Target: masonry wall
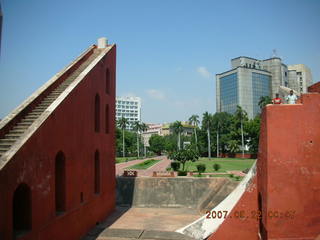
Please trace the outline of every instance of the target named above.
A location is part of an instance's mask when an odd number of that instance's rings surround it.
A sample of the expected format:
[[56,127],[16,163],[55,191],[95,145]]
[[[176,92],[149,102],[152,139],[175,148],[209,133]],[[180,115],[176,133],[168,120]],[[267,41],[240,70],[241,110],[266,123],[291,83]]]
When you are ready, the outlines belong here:
[[291,105],[269,105],[264,109],[261,130],[258,165],[258,202],[261,207],[263,217],[260,226],[260,232],[263,239],[315,239],[320,232],[320,147],[320,94],[314,93],[312,94],[304,94],[301,98],[301,104]]
[[[302,94],[301,104],[290,105],[286,104],[280,105],[267,105],[264,109],[262,115],[258,158],[257,163],[257,176],[252,181],[237,204],[216,232],[211,235],[209,239],[232,239],[249,240],[259,239],[259,233],[262,240],[313,240],[320,236],[320,128],[320,93]],[[254,219],[252,212],[262,217]],[[243,212],[243,218],[238,216]]]
[[[8,240],[13,238],[13,216],[12,212],[13,206],[13,195],[17,187],[23,182],[31,188],[31,210],[32,222],[31,230],[17,239],[30,240],[40,239],[65,240],[78,239],[97,223],[102,220],[113,211],[115,204],[115,152],[114,133],[115,99],[116,47],[114,46],[107,54],[85,77],[79,84],[64,100],[0,172],[0,239]],[[59,151],[64,153],[65,159],[66,185],[66,208],[64,212],[58,215],[56,214],[55,195],[55,159]],[[99,151],[100,167],[100,176],[99,180],[100,188],[99,193],[95,193],[95,153]],[[95,117],[95,97],[97,93],[100,98],[100,131],[95,133]],[[109,94],[106,93],[106,71],[108,67],[111,81]],[[106,115],[106,105],[109,105],[109,116]],[[106,134],[106,121],[109,126],[109,130]]]
[[316,92],[320,93],[320,82],[318,82],[308,87],[308,92]]

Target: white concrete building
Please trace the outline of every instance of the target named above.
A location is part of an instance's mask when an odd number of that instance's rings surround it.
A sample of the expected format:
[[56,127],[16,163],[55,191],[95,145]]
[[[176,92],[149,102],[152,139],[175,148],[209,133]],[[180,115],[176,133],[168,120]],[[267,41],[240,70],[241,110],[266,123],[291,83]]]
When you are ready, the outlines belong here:
[[302,64],[297,64],[293,65],[288,65],[289,76],[291,81],[295,83],[295,88],[292,88],[299,93],[306,93],[309,86],[312,85],[312,76],[311,71],[306,65]]
[[128,119],[129,123],[126,129],[131,130],[132,130],[132,124],[137,121],[141,122],[141,98],[137,97],[116,97],[116,120],[118,120],[123,117],[127,119]]

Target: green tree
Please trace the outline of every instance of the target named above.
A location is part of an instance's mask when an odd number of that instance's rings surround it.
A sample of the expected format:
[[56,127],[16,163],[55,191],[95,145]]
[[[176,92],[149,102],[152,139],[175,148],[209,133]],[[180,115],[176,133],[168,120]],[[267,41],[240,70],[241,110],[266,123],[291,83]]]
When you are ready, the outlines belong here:
[[260,126],[260,122],[261,120],[259,115],[253,119],[249,120],[245,126],[246,131],[248,136],[248,143],[249,149],[251,153],[257,153],[258,151],[259,144]]
[[206,111],[203,115],[202,123],[202,127],[207,131],[208,153],[208,157],[210,160],[211,156],[211,144],[210,133],[210,129],[212,125],[212,115],[207,112]]
[[123,143],[122,141],[123,153],[123,157],[125,157],[125,129],[129,122],[128,121],[126,118],[123,117],[118,120],[118,125],[122,130],[122,137]]
[[228,148],[229,152],[233,154],[239,151],[239,146],[237,141],[235,140],[229,140],[228,143]]
[[133,124],[133,129],[136,133],[137,139],[137,154],[139,159],[140,155],[140,148],[139,143],[140,145],[140,136],[141,130],[142,132],[144,128],[143,124],[138,121],[135,121]]
[[258,104],[260,108],[261,111],[262,109],[263,108],[268,104],[271,104],[272,103],[272,99],[268,96],[261,96],[259,100]]
[[181,132],[183,131],[183,127],[180,121],[175,121],[174,123],[170,125],[170,129],[175,133],[176,133],[178,137],[178,141],[177,146],[178,144],[178,150],[182,149],[181,148]]
[[193,162],[197,160],[198,160],[199,156],[198,152],[191,148],[192,147],[187,147],[189,148],[179,150],[170,154],[170,159],[172,159],[181,163],[182,165],[182,171],[185,171],[185,165],[187,161],[191,161]]
[[197,133],[197,129],[200,122],[199,120],[199,116],[197,115],[192,115],[189,119],[189,123],[194,126],[194,130],[195,140],[196,149],[198,150],[198,144]]
[[149,149],[158,155],[161,155],[162,151],[165,149],[165,145],[164,138],[161,136],[155,134],[151,136],[149,140],[149,145],[150,145]]
[[[141,130],[142,132],[146,132],[149,128],[147,124],[142,122],[141,125]],[[144,149],[144,157],[146,157],[146,147],[143,141]]]
[[247,117],[247,113],[238,105],[235,113],[235,117],[239,122],[240,120],[241,133],[241,137],[242,153],[242,157],[244,157],[244,135],[243,126],[244,122],[248,119]]

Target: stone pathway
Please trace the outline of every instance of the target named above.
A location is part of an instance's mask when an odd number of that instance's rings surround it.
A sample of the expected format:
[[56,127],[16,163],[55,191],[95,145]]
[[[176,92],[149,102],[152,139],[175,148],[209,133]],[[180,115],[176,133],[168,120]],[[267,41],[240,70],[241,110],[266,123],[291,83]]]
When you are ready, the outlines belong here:
[[[116,207],[115,211],[108,217],[91,230],[82,240],[114,240],[140,239],[183,240],[188,240],[192,238],[176,233],[174,231],[198,219],[201,215],[193,209],[183,208],[138,208]],[[148,234],[152,233],[152,235]]]
[[125,169],[126,168],[133,165],[140,163],[149,159],[151,159],[162,160],[149,168],[145,170],[134,170],[138,172],[138,177],[144,176],[147,177],[151,177],[153,173],[153,171],[166,171],[166,168],[170,166],[171,160],[170,160],[165,156],[161,156],[157,157],[149,158],[139,160],[135,160],[116,164],[116,176],[122,176]]

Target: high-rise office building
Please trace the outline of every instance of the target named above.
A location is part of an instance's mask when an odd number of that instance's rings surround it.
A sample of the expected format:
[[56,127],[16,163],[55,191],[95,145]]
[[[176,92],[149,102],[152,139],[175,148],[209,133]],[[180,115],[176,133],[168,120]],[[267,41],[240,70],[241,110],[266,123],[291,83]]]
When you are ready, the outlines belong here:
[[312,76],[311,71],[306,65],[302,64],[297,64],[295,65],[288,65],[288,69],[290,81],[288,82],[292,82],[294,86],[291,87],[291,88],[300,93],[306,93],[309,86],[312,85]]
[[[289,67],[283,63],[280,58],[276,57],[264,60],[260,60],[242,56],[231,60],[232,69],[228,71],[216,75],[216,100],[217,112],[227,112],[233,114],[236,110],[237,105],[241,106],[248,114],[249,118],[253,118],[260,113],[259,102],[261,96],[270,96],[272,99],[279,90],[280,86],[284,86],[292,89],[299,93],[306,92],[307,87],[312,83],[311,71],[306,66],[301,64],[289,66]],[[303,88],[298,87],[302,84],[298,81],[302,81]],[[302,78],[298,78],[301,74]]]
[[123,117],[127,119],[129,123],[125,129],[132,130],[132,124],[137,121],[141,122],[141,99],[138,97],[116,97],[116,120],[118,120]]

